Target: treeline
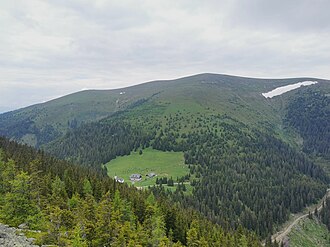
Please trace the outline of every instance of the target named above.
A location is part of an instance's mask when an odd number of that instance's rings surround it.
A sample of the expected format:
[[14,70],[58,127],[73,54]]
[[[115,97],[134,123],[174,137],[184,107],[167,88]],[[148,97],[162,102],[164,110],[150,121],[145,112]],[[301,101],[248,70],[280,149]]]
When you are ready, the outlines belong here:
[[92,166],[97,169],[103,164],[119,156],[128,155],[132,150],[136,150],[141,147],[144,148],[150,146],[150,141],[153,137],[154,133],[130,124],[121,120],[113,120],[109,119],[94,123],[84,124],[77,129],[69,131],[65,136],[47,145],[45,148],[48,152],[62,159],[81,164]]
[[156,197],[149,192],[136,190],[125,185],[115,183],[112,179],[103,174],[91,169],[78,166],[59,160],[27,147],[0,137],[0,220],[4,223],[16,226],[23,223],[27,224],[30,230],[38,230],[26,232],[35,236],[37,244],[54,244],[60,246],[198,246],[261,246],[256,236],[239,227],[237,231],[226,231],[222,228],[204,219],[197,213],[191,209],[183,208],[177,203],[172,203],[160,195]]
[[286,124],[296,129],[303,139],[303,148],[304,152],[323,156],[330,160],[330,97],[320,92],[309,89],[301,89],[296,95],[294,99],[289,102],[285,120]]

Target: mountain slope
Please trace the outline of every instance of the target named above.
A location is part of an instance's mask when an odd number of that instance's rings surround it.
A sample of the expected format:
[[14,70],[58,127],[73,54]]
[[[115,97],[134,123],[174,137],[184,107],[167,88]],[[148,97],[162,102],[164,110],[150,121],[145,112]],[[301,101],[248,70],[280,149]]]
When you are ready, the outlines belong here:
[[[150,192],[136,190],[125,185],[115,183],[111,178],[91,170],[59,160],[27,147],[0,137],[0,222],[15,226],[24,223],[30,229],[25,231],[26,235],[33,237],[37,245],[76,246],[194,246],[233,246],[238,243],[243,243],[247,246],[261,246],[255,234],[242,230],[234,232],[227,232],[219,226],[208,221],[195,211],[170,202],[168,199],[160,197],[155,198]],[[11,236],[4,232],[6,238],[5,243],[9,241],[13,244]]]
[[[329,81],[309,78],[301,78],[273,80],[247,78],[210,74],[203,74],[176,80],[152,82],[119,90],[83,92],[48,103],[57,105],[54,109],[58,109],[72,99],[74,105],[85,104],[85,109],[78,108],[71,119],[64,114],[51,114],[54,118],[44,118],[44,122],[50,131],[38,132],[39,113],[34,117],[28,114],[29,120],[23,129],[21,123],[16,127],[20,136],[10,131],[15,130],[15,117],[25,116],[26,109],[0,116],[0,130],[9,137],[26,140],[26,133],[37,136],[36,145],[58,157],[82,164],[88,165],[104,172],[101,165],[119,156],[128,155],[132,151],[149,147],[162,151],[180,151],[184,153],[185,162],[190,172],[186,178],[178,178],[176,182],[184,181],[192,186],[192,195],[187,195],[178,187],[174,193],[165,192],[161,186],[153,188],[155,193],[167,194],[182,205],[192,206],[213,221],[219,223],[227,229],[236,229],[239,224],[258,233],[261,237],[265,237],[271,233],[275,225],[280,224],[288,218],[291,212],[297,212],[307,205],[316,202],[324,194],[330,179],[321,168],[311,160],[312,156],[302,153],[302,144],[296,141],[306,138],[287,118],[297,122],[296,116],[288,113],[297,106],[291,104],[305,89],[299,89],[271,99],[264,98],[261,94],[276,87],[308,80],[317,80],[318,84],[310,86],[311,90],[320,90],[324,96],[330,85]],[[94,119],[89,111],[96,104],[89,105],[92,98],[90,94],[112,104],[108,111],[101,120]],[[58,124],[62,115],[69,124],[61,129]],[[45,106],[45,112],[52,108],[48,104],[29,108]],[[96,107],[94,112],[100,113],[101,107]],[[329,119],[325,115],[324,123]]]
[[141,101],[150,100],[164,104],[170,103],[176,108],[189,108],[194,111],[203,111],[208,108],[218,112],[233,115],[245,122],[265,122],[266,119],[276,123],[281,122],[272,111],[268,102],[260,94],[276,87],[305,80],[316,80],[311,78],[282,79],[278,80],[268,79],[258,79],[212,74],[201,74],[174,80],[150,82],[126,88],[113,90],[89,90],[76,93],[44,103],[6,113],[0,115],[0,134],[38,147],[60,137],[68,130],[73,129],[82,124],[98,120],[111,115],[116,112],[133,107]]
[[319,222],[319,220],[314,218],[310,219],[308,218],[304,218],[306,219],[301,220],[297,226],[295,226],[290,234],[288,239],[289,245],[293,247],[329,247],[330,245],[330,241],[329,232],[325,225]]
[[[185,162],[190,171],[189,182],[194,188],[191,196],[182,196],[181,191],[177,191],[173,198],[185,205],[192,205],[211,219],[232,229],[239,222],[264,237],[271,232],[274,226],[286,220],[291,212],[297,212],[307,205],[313,203],[324,194],[329,180],[323,170],[295,148],[288,145],[281,138],[284,134],[282,119],[273,100],[267,100],[250,89],[250,95],[245,91],[253,86],[244,86],[243,80],[237,82],[244,90],[229,93],[232,87],[223,82],[214,82],[207,84],[198,82],[187,84],[183,83],[175,90],[160,93],[149,99],[142,101],[126,110],[95,123],[86,124],[68,133],[63,137],[45,146],[46,150],[57,156],[80,163],[97,167],[119,155],[129,155],[132,150],[148,147],[164,151],[184,151]],[[234,101],[232,97],[240,99]]]

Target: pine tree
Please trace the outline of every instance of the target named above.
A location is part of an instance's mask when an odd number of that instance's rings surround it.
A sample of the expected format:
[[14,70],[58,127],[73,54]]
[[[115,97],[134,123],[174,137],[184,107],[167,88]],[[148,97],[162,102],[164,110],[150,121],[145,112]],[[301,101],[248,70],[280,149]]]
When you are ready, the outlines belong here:
[[93,245],[98,246],[105,246],[110,245],[111,241],[114,236],[115,235],[113,231],[114,231],[113,226],[114,228],[115,224],[111,224],[112,210],[113,208],[109,192],[107,192],[102,198],[98,205],[96,209],[96,215],[95,213],[96,218],[95,231],[96,235],[95,236],[95,240],[93,240]]
[[73,234],[72,247],[88,247],[87,240],[82,237],[83,233],[81,224],[78,224],[74,227]]
[[195,227],[191,227],[187,233],[187,247],[198,247],[199,245],[198,233],[196,228]]
[[30,185],[30,177],[27,173],[23,172],[19,172],[13,180],[9,181],[10,192],[6,192],[3,208],[2,206],[1,214],[5,221],[11,224],[16,226],[27,221],[27,218],[34,215],[38,213],[38,210],[34,202],[30,200],[31,196]]
[[65,189],[65,185],[63,181],[62,181],[57,175],[51,185],[52,189],[52,193],[51,198],[52,204],[61,208],[65,208],[67,204],[66,203],[68,199],[68,197]]
[[91,194],[89,195],[93,194],[92,186],[90,182],[86,177],[83,183],[83,192],[85,196]]

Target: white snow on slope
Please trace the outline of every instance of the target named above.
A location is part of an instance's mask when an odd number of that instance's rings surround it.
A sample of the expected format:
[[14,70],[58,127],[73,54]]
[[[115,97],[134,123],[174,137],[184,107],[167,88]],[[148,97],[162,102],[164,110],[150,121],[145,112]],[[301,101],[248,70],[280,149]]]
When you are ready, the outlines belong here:
[[280,87],[277,88],[271,91],[266,93],[262,93],[262,95],[266,98],[270,98],[281,95],[282,94],[298,88],[302,86],[306,86],[311,85],[318,83],[317,81],[304,81],[302,82],[301,82],[284,86]]

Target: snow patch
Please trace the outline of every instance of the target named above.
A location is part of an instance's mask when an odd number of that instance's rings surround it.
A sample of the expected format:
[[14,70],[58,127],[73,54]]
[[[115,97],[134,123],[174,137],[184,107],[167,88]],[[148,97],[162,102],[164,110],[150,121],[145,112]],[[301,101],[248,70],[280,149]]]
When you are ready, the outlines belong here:
[[266,93],[262,93],[262,95],[266,98],[272,98],[276,96],[278,96],[282,94],[293,90],[298,88],[302,86],[307,86],[312,85],[318,83],[318,81],[304,81],[302,82],[301,82],[284,86],[280,87],[277,88],[271,91]]

